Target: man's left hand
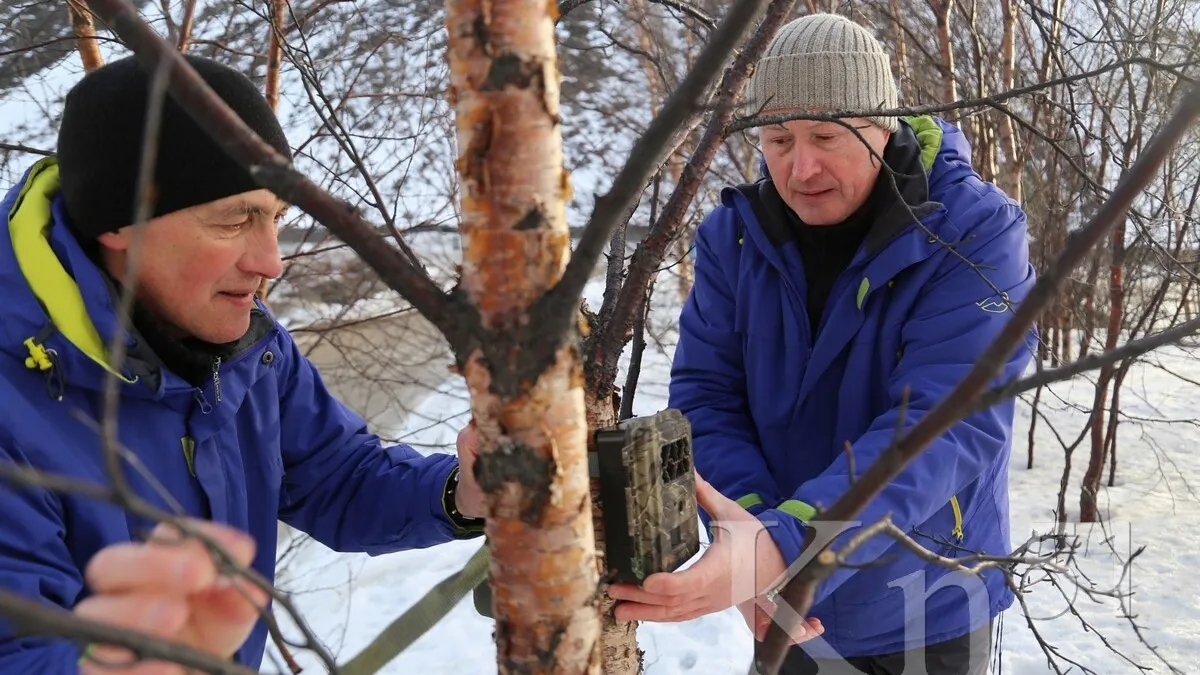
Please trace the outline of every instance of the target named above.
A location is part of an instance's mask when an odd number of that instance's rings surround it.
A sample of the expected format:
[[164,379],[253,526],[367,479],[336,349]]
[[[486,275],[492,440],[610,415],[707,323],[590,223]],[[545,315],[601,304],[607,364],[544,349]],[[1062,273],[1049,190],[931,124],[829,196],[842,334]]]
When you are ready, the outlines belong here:
[[[698,503],[712,516],[714,534],[713,541],[698,561],[689,568],[672,573],[661,573],[648,576],[640,587],[632,584],[613,584],[607,592],[618,603],[615,609],[616,618],[621,621],[677,622],[689,620],[737,606],[749,620],[753,600],[781,578],[787,567],[782,555],[765,527],[754,515],[723,495],[697,475],[696,479]],[[794,627],[793,642],[800,642],[822,634],[823,628],[817,619],[810,619]],[[761,633],[764,626],[750,626],[752,632]]]
[[474,476],[474,466],[477,456],[477,434],[475,425],[473,421],[460,431],[457,437],[457,452],[459,460],[459,483],[455,495],[455,505],[459,512],[468,518],[482,518],[486,516],[486,505],[483,492]]

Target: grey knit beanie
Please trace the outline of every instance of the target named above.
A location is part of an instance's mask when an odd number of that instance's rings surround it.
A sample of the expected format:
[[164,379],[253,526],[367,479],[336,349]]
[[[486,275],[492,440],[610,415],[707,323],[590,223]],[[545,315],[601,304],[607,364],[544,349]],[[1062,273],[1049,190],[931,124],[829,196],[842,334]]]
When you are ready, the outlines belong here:
[[[897,89],[891,72],[889,57],[877,40],[866,29],[840,15],[820,13],[801,17],[783,26],[766,49],[747,85],[747,109],[752,115],[766,110],[803,109],[816,111],[863,110],[884,110],[898,108]],[[870,121],[892,132],[899,129],[896,117],[866,117]]]

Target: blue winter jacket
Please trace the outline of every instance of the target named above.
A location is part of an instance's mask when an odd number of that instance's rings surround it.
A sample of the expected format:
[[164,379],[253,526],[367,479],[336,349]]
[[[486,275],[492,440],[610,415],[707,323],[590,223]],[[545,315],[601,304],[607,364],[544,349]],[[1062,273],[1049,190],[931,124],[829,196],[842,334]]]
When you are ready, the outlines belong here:
[[[834,503],[850,486],[851,466],[845,450],[849,442],[858,475],[891,444],[900,426],[911,427],[956,385],[1011,316],[1010,307],[1025,296],[1036,280],[1027,255],[1026,217],[1018,206],[971,169],[968,144],[958,129],[933,117],[905,119],[884,157],[911,157],[903,198],[874,211],[874,220],[853,261],[836,281],[814,342],[805,305],[806,283],[800,253],[780,222],[764,222],[760,192],[769,180],[722,191],[720,204],[697,229],[694,286],[682,312],[670,388],[670,405],[683,410],[692,424],[697,471],[723,493],[759,517],[790,565],[800,556],[807,518]],[[889,653],[951,638],[981,626],[1014,601],[998,572],[972,582],[919,559],[886,536],[875,536],[850,556],[849,563],[819,587],[810,615],[821,619],[827,632],[804,648],[815,656]],[[974,551],[1001,556],[1010,552],[1007,477],[1014,408],[1010,401],[972,415],[937,439],[875,498],[831,548],[836,552],[864,526],[887,517],[935,553],[956,557]],[[1010,358],[997,382],[1018,376],[1030,360],[1031,340]]]
[[[101,420],[103,387],[109,371],[120,375],[119,438],[145,468],[126,467],[126,476],[136,493],[157,507],[235,526],[250,533],[258,544],[253,568],[269,580],[275,576],[277,521],[283,520],[333,549],[377,554],[430,546],[469,534],[456,529],[442,507],[443,490],[458,460],[451,454],[422,455],[403,444],[385,448],[360,417],[335,399],[284,329],[259,305],[235,356],[216,366],[215,376],[198,389],[160,366],[134,335],[127,342],[130,355],[120,370],[111,370],[105,353],[117,321],[111,287],[66,229],[55,160],[47,159],[36,164],[0,204],[6,226],[0,241],[0,461],[99,484],[109,484],[97,433],[78,418]],[[141,538],[155,525],[93,498],[0,484],[0,588],[68,609],[88,595],[82,570],[101,547]],[[0,618],[0,673],[77,673],[78,647],[71,642],[34,636],[14,637],[11,624]],[[236,656],[237,662],[258,669],[268,633],[262,620]]]

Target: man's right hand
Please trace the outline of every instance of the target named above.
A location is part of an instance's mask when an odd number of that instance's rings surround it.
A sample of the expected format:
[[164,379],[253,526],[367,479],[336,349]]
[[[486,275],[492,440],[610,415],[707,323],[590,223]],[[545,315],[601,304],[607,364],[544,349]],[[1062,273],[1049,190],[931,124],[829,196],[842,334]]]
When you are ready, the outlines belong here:
[[[86,568],[86,580],[93,594],[78,604],[73,612],[78,616],[182,643],[223,660],[231,658],[251,632],[268,595],[244,578],[221,575],[210,552],[199,539],[182,537],[176,527],[160,524],[148,541],[111,545],[95,555]],[[192,521],[191,525],[220,545],[237,565],[248,567],[255,554],[255,542],[242,532],[210,522]],[[135,663],[128,670],[105,668],[85,659],[81,672],[85,675],[182,675],[186,671],[178,665],[160,662]],[[94,645],[89,653],[100,663],[131,663],[131,653],[120,647]]]
[[[737,605],[738,609],[757,642],[765,641],[766,633],[773,620],[773,614],[776,610],[775,604],[760,595],[759,597],[745,601]],[[797,645],[823,634],[824,628],[820,620],[814,617],[808,617],[804,621],[794,628],[790,637],[790,644]],[[756,603],[764,605],[756,607]]]

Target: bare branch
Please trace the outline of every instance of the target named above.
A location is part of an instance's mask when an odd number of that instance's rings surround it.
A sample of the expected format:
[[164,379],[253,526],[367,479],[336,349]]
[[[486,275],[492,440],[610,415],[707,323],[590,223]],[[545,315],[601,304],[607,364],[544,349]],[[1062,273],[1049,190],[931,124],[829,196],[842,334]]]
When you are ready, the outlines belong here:
[[184,12],[183,19],[179,27],[178,36],[177,48],[180,53],[186,53],[191,43],[196,5],[196,0],[185,0]]
[[980,397],[975,406],[976,410],[985,409],[1002,401],[1035,388],[1069,379],[1079,374],[1115,364],[1122,361],[1135,358],[1166,345],[1177,343],[1182,339],[1200,331],[1200,317],[1143,338],[1128,341],[1121,346],[1105,352],[1092,354],[1057,368],[1048,369],[1024,379],[1014,380],[1011,384],[991,389]]
[[208,654],[181,643],[170,642],[158,637],[79,617],[69,611],[26,598],[0,588],[0,614],[14,622],[20,632],[52,635],[93,644],[104,644],[122,647],[131,650],[137,659],[165,661],[215,675],[253,675],[253,671],[237,664]]
[[22,144],[15,144],[0,142],[0,150],[20,152],[38,155],[47,157],[51,157],[57,154],[53,151],[30,147]]
[[[531,311],[537,324],[549,324],[545,331],[539,331],[538,340],[525,363],[534,371],[539,371],[557,349],[556,341],[544,340],[545,335],[565,335],[576,316],[575,309],[579,297],[621,215],[638,196],[662,158],[676,132],[695,111],[698,103],[708,90],[721,66],[735,49],[752,21],[759,16],[769,0],[742,0],[741,4],[730,9],[720,28],[705,47],[687,76],[638,140],[608,193],[598,198],[588,223],[560,281],[535,304]],[[792,6],[791,0],[773,0],[770,18],[781,16]],[[633,294],[640,298],[647,281],[641,278],[639,289]],[[746,52],[742,52],[735,64],[747,61]],[[632,324],[633,311],[631,307],[628,318]],[[718,120],[733,113],[722,113]]]
[[[207,535],[193,527],[187,518],[162,511],[134,494],[123,494],[115,487],[48,473],[12,463],[0,463],[0,481],[12,484],[16,489],[41,488],[57,492],[74,494],[115,504],[136,515],[154,522],[168,523],[177,528],[183,537],[196,539],[206,547],[220,573],[243,578],[272,597],[275,604],[282,608],[297,625],[305,639],[304,647],[313,650],[331,674],[340,673],[335,660],[319,642],[291,600],[252,569],[237,564],[225,549]],[[173,643],[156,637],[146,636],[144,640],[158,641],[158,651],[138,652],[151,658],[163,656],[171,650]],[[81,638],[90,641],[88,632],[60,632],[56,629],[48,631],[33,631]],[[9,605],[9,612],[14,622],[20,627],[25,616],[22,609]],[[123,456],[133,453],[118,444],[117,453]],[[92,422],[88,425],[97,432],[102,431],[99,423]],[[115,641],[110,643],[128,648],[135,648],[125,642]],[[4,607],[0,607],[0,616],[5,613]],[[188,661],[175,661],[186,666]],[[245,672],[240,671],[209,671],[211,672]],[[43,604],[37,603],[37,607],[46,608]],[[66,610],[52,610],[57,613]],[[35,616],[31,621],[39,621]]]
[[90,72],[99,68],[103,65],[103,59],[100,53],[94,25],[91,14],[80,0],[68,0],[67,4],[73,29],[77,38],[77,46],[85,71]]
[[[671,243],[677,235],[682,224],[687,205],[691,203],[721,143],[728,134],[734,114],[734,104],[739,98],[754,64],[794,7],[795,0],[774,0],[755,32],[726,71],[718,89],[720,93],[715,104],[716,112],[682,173],[682,177],[645,239],[639,244],[630,263],[626,279],[619,293],[611,316],[602,318],[601,332],[595,339],[594,352],[587,361],[600,361],[605,371],[614,370],[651,277],[661,264]],[[611,381],[600,385],[611,388]],[[697,62],[696,69],[703,67]]]

